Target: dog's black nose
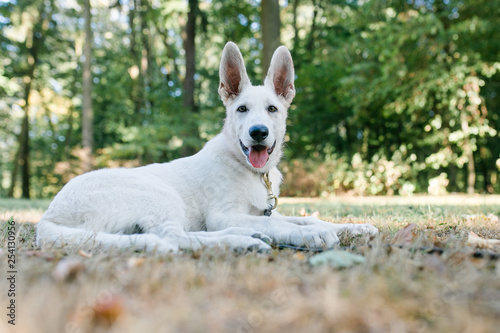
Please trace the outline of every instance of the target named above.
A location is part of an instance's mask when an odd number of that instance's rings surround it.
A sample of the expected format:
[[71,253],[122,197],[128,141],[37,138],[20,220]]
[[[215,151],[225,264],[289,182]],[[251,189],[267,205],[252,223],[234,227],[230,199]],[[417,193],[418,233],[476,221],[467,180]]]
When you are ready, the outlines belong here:
[[267,138],[269,131],[267,127],[263,125],[255,125],[250,128],[249,133],[252,138],[258,142],[260,142]]

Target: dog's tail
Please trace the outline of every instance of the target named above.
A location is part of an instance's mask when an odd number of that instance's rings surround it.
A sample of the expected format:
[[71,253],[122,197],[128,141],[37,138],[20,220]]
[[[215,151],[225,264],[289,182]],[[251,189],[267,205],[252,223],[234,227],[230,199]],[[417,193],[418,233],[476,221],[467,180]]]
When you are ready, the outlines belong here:
[[114,234],[102,232],[92,232],[80,228],[61,225],[41,218],[43,219],[37,225],[37,245],[43,247],[56,247],[71,246],[80,248],[85,247],[97,247],[105,249],[131,249],[149,252],[155,251],[161,253],[177,252],[179,248],[170,244],[156,235],[152,234]]

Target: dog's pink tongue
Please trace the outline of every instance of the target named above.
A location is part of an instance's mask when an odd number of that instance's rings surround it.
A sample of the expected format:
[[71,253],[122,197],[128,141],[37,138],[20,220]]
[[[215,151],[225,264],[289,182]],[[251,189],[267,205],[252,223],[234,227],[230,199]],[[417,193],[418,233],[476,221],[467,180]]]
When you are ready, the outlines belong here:
[[267,149],[257,150],[253,148],[255,147],[250,147],[249,160],[252,166],[256,168],[261,168],[265,166],[268,160],[269,155],[267,151]]

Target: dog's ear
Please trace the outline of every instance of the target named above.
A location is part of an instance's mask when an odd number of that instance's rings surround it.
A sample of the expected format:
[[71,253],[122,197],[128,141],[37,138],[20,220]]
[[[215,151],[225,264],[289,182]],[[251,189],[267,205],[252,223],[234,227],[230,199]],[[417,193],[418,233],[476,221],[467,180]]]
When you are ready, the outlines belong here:
[[272,57],[270,66],[266,78],[264,82],[265,86],[271,87],[275,91],[277,95],[283,98],[287,107],[289,107],[295,95],[294,78],[294,69],[291,55],[288,49],[284,45],[277,48]]
[[225,46],[222,55],[219,72],[220,80],[220,85],[218,91],[225,105],[230,100],[238,96],[245,86],[250,84],[250,80],[249,80],[241,53],[237,45],[232,42],[228,42]]

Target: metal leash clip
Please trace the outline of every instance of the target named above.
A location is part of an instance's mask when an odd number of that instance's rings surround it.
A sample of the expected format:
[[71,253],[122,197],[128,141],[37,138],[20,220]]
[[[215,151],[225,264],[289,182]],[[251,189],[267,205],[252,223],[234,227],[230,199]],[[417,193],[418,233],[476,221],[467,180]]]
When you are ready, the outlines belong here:
[[263,174],[263,178],[266,188],[268,192],[268,200],[274,200],[274,204],[270,205],[268,209],[264,210],[264,215],[267,216],[271,216],[273,210],[277,207],[278,203],[278,198],[273,194],[272,189],[272,184],[270,180],[269,179],[269,172],[267,172]]

